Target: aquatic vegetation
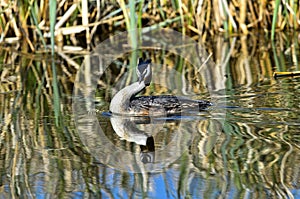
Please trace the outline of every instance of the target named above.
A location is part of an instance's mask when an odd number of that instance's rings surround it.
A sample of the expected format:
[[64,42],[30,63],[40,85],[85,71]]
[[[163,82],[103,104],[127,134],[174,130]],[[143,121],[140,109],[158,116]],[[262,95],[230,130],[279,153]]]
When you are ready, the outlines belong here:
[[[299,1],[282,1],[278,0],[266,1],[262,0],[256,1],[198,1],[187,0],[187,1],[178,0],[168,1],[163,0],[155,1],[146,1],[142,0],[136,1],[131,0],[127,1],[122,0],[116,1],[90,1],[86,0],[78,1],[53,1],[21,0],[23,1],[2,1],[0,5],[0,43],[14,43],[24,41],[22,48],[25,53],[27,50],[34,51],[38,51],[45,50],[45,47],[49,46],[53,49],[63,49],[67,46],[71,47],[79,46],[85,49],[89,49],[94,44],[104,39],[115,32],[147,27],[151,29],[162,27],[169,27],[200,40],[205,41],[212,36],[221,33],[232,35],[239,33],[248,34],[259,30],[263,30],[270,33],[271,38],[274,39],[276,31],[297,30],[299,27],[300,16]],[[135,35],[131,35],[132,41],[134,41]]]

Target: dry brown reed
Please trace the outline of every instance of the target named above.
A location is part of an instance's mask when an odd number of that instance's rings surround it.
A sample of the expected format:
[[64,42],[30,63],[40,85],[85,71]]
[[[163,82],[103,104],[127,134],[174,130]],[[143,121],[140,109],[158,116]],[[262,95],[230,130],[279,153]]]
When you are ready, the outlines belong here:
[[[276,15],[273,26],[277,31],[290,30],[295,30],[299,28],[300,20],[300,1],[275,1],[277,0],[268,1],[264,0],[254,1],[197,0],[199,1],[184,0],[164,1],[165,0],[151,1],[126,1],[122,0],[114,1],[86,1],[88,0],[76,1],[72,1],[58,1],[56,10],[55,33],[56,45],[59,50],[68,45],[69,49],[76,46],[80,46],[87,49],[94,43],[107,37],[111,34],[118,30],[124,31],[130,28],[151,26],[156,27],[169,27],[180,31],[184,34],[192,36],[198,35],[204,41],[208,38],[219,33],[227,33],[231,34],[240,33],[247,34],[251,31],[256,31],[263,30],[270,33],[272,26],[272,21]],[[31,1],[24,0],[22,1],[1,1],[0,6],[0,43],[23,43],[21,46],[24,52],[29,51],[35,51],[43,49],[49,44],[50,31],[49,2],[44,0],[38,1],[31,0]],[[132,25],[133,17],[130,13],[130,9],[135,9],[136,13],[134,22]]]

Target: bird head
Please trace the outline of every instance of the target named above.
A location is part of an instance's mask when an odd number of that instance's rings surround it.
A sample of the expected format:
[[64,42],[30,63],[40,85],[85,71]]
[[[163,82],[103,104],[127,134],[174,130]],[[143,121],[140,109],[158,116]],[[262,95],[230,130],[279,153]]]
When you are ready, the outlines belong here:
[[138,76],[138,80],[140,84],[143,80],[145,84],[147,86],[149,86],[150,85],[152,78],[151,60],[152,59],[149,59],[145,61],[142,61],[144,60],[140,58],[138,61],[136,71]]

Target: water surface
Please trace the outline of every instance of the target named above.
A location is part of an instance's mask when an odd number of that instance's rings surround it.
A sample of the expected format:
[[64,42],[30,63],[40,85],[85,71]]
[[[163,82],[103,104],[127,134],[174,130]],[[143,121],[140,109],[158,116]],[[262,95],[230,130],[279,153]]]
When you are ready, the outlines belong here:
[[[298,51],[278,41],[274,44],[264,41],[262,37],[249,36],[248,38],[227,39],[216,37],[207,48],[207,52],[213,52],[214,67],[210,71],[214,90],[209,90],[205,85],[207,76],[197,72],[196,67],[170,52],[149,50],[141,55],[153,58],[154,68],[153,83],[144,91],[143,95],[173,94],[196,99],[212,100],[215,104],[210,110],[169,119],[164,117],[156,118],[144,118],[110,117],[101,113],[108,111],[109,103],[114,93],[119,89],[135,81],[135,71],[129,67],[130,54],[113,62],[100,79],[93,85],[97,85],[94,95],[74,96],[73,89],[77,89],[81,94],[89,88],[73,88],[76,78],[77,68],[62,60],[56,65],[59,84],[59,108],[53,103],[54,91],[52,86],[51,59],[36,59],[6,50],[1,51],[0,118],[1,135],[0,144],[1,197],[6,198],[176,198],[296,198],[300,197],[299,183],[300,144],[300,100],[300,79],[296,77],[273,78],[273,71],[299,71],[298,58]],[[77,113],[73,112],[72,104],[76,99],[80,102],[92,102],[88,105],[91,110],[95,107],[98,111],[86,112],[87,107],[77,107]],[[83,61],[82,57],[70,55],[80,65]],[[54,111],[58,108],[62,115],[56,121]],[[126,131],[118,133],[113,127]]]

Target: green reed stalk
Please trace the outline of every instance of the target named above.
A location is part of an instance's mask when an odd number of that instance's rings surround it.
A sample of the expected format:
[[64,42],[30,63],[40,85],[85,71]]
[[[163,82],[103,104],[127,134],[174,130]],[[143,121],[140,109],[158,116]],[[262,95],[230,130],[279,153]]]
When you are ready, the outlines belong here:
[[184,36],[186,32],[185,23],[184,16],[183,12],[182,7],[183,4],[181,0],[176,0],[179,2],[177,2],[180,15],[181,19],[182,33]]
[[60,98],[58,88],[58,84],[56,70],[55,60],[54,56],[55,52],[55,33],[56,15],[56,7],[57,5],[56,0],[50,0],[50,17],[49,15],[50,23],[51,42],[51,51],[52,59],[51,63],[52,69],[52,75],[53,79],[52,81],[53,93],[54,97],[53,99],[54,107],[54,111],[56,124],[57,126],[59,125],[60,111]]
[[[137,24],[136,13],[136,9],[135,4],[136,4],[135,0],[130,0],[129,3],[130,16],[129,18],[130,22],[130,26],[128,31],[130,39],[131,46],[132,50],[133,50],[131,54],[130,67],[132,68],[136,67],[137,59],[137,46],[138,48],[137,39]],[[135,76],[136,76],[135,72],[134,75]]]
[[131,43],[133,50],[136,50],[137,46],[137,30],[136,32],[137,25],[135,5],[135,0],[130,0],[129,2],[130,18],[130,26],[128,31],[130,32],[130,37]]
[[34,10],[32,5],[30,5],[29,10],[30,8],[31,17],[37,30],[38,35],[39,35],[44,46],[46,49],[46,43],[43,36],[42,32],[38,25],[38,17],[35,11],[35,8]]
[[144,4],[144,0],[143,0],[139,3],[138,7],[137,22],[137,30],[138,38],[141,38],[142,36],[142,27],[143,29],[142,25],[143,27],[142,20],[143,8]]
[[50,26],[51,42],[51,53],[53,57],[55,50],[54,45],[55,47],[55,32],[56,16],[56,9],[57,5],[56,0],[50,0],[50,14],[49,12],[50,16],[49,15],[50,22]]
[[[139,4],[138,12],[137,21],[137,25],[138,29],[141,30],[142,27],[142,18],[143,10],[144,0],[142,0]],[[140,30],[139,33],[140,35],[141,33],[141,32]]]
[[273,14],[272,24],[271,33],[271,40],[273,41],[275,36],[275,32],[276,24],[278,16],[278,10],[281,0],[276,0],[275,3],[275,8]]

